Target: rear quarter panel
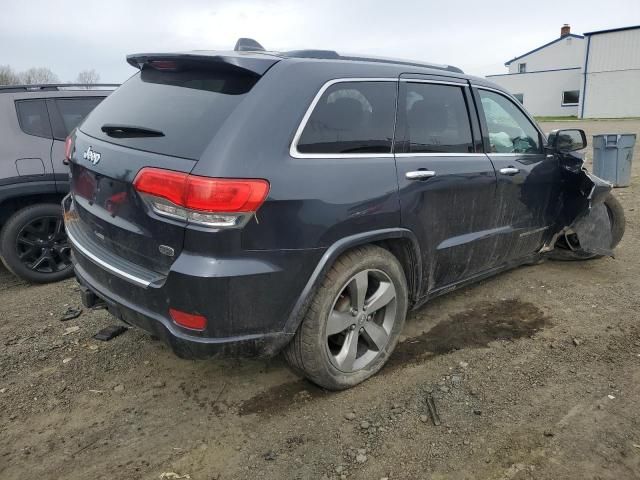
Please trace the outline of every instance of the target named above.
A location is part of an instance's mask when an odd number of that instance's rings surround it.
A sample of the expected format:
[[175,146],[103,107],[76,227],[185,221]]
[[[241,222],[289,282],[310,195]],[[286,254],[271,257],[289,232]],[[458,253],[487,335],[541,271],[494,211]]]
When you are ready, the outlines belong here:
[[337,65],[311,61],[297,62],[293,60],[276,64],[254,88],[254,92],[242,102],[213,140],[192,173],[211,176],[267,179],[271,186],[267,200],[257,213],[257,218],[243,229],[241,243],[244,250],[293,249],[326,248],[341,238],[357,233],[399,226],[400,219],[394,158],[292,158],[289,149],[295,133],[307,109],[323,84],[334,78],[356,77],[397,78],[397,70],[378,66],[356,68],[348,63]]

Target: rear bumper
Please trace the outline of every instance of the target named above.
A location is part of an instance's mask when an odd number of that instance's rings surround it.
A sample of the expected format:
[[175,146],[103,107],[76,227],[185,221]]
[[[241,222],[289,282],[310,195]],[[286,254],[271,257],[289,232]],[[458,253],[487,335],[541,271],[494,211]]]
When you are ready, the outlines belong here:
[[[294,332],[286,330],[287,321],[323,250],[267,251],[237,251],[232,254],[210,256],[182,251],[166,274],[150,271],[113,254],[82,222],[74,211],[74,203],[67,197],[63,203],[65,211],[65,224],[73,250],[73,262],[77,278],[83,288],[104,301],[112,314],[127,323],[140,328],[162,339],[179,356],[185,358],[202,358],[216,356],[274,356],[291,340]],[[203,331],[195,331],[177,325],[169,316],[169,307],[207,317],[207,328]]]
[[138,305],[133,305],[124,299],[102,289],[76,261],[75,268],[76,277],[82,288],[87,290],[83,294],[83,300],[92,294],[105,303],[109,312],[117,318],[128,324],[141,329],[159,338],[172,349],[178,357],[190,359],[199,359],[217,357],[271,357],[278,353],[292,338],[293,334],[281,333],[258,334],[219,338],[214,338],[195,336],[185,333],[168,319],[144,310]]

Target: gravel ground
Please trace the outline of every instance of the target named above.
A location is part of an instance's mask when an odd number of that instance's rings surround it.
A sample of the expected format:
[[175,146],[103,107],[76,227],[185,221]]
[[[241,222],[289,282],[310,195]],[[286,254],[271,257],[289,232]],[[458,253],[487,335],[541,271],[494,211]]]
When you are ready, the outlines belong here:
[[[71,280],[53,285],[27,286],[0,269],[0,471],[1,479],[195,479],[384,479],[640,479],[640,298],[638,210],[638,181],[635,175],[633,187],[615,190],[627,214],[627,232],[613,259],[565,263],[552,262],[520,268],[435,300],[410,316],[401,342],[389,365],[374,378],[347,392],[328,393],[294,376],[279,357],[270,361],[182,361],[147,334],[132,329],[106,344],[91,338],[100,328],[117,323],[103,310],[85,310],[77,320],[59,321],[68,307],[80,307],[77,285]],[[591,133],[640,132],[640,121],[594,121],[543,124],[545,130],[575,124]],[[438,427],[432,424],[425,399],[433,398],[442,422]]]

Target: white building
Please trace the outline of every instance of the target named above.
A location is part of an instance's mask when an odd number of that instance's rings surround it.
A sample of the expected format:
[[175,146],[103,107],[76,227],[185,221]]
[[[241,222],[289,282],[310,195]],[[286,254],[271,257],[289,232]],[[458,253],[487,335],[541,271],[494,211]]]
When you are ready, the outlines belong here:
[[603,118],[640,117],[640,25],[631,27],[585,33],[586,41],[586,51],[584,67],[580,112],[580,117],[589,118]]
[[491,80],[512,92],[534,116],[575,116],[589,118],[613,118],[640,116],[640,30],[640,26],[636,26],[584,33],[584,36],[572,34],[568,25],[563,25],[560,37],[542,46],[508,61],[505,65],[510,73],[488,76]]

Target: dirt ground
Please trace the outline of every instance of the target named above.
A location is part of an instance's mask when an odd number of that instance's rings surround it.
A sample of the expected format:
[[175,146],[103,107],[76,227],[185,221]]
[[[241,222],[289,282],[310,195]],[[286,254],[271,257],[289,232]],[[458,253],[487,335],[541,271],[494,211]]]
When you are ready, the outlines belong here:
[[[639,227],[640,187],[635,175],[633,187],[615,190],[627,214],[627,232],[613,259],[566,263],[552,262],[521,268],[436,300],[410,315],[402,340],[389,365],[375,377],[354,389],[339,393],[324,392],[291,373],[280,357],[269,361],[184,361],[146,334],[133,329],[107,343],[91,338],[101,328],[116,323],[104,310],[84,311],[79,318],[61,323],[60,318],[67,308],[81,306],[75,280],[44,286],[29,286],[0,271],[0,479],[49,479],[341,479],[640,479],[640,243]],[[544,130],[571,125],[585,128],[589,133],[634,132],[640,137],[640,120],[543,123]],[[443,424],[435,427],[428,416],[427,395],[432,394]],[[636,174],[640,171],[640,148],[636,146]]]

